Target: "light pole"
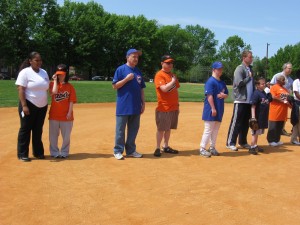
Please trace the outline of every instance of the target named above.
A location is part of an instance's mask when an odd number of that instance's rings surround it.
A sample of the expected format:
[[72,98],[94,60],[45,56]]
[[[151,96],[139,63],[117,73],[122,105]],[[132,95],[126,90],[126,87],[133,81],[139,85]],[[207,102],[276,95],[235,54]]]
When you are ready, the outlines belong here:
[[268,46],[271,44],[267,43],[266,57],[266,73],[265,71],[266,75],[266,79],[267,78],[268,64]]

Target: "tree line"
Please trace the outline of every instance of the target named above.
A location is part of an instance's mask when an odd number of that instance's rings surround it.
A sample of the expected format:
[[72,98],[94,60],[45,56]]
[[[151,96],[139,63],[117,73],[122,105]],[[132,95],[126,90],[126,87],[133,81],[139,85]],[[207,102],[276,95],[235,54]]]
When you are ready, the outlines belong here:
[[[235,67],[241,63],[241,52],[245,49],[251,50],[251,45],[244,42],[240,36],[231,36],[217,49],[218,43],[212,31],[200,25],[189,25],[184,28],[177,24],[173,25],[161,25],[155,20],[149,20],[142,15],[136,16],[117,15],[106,12],[101,5],[92,1],[87,3],[73,2],[66,0],[63,5],[58,5],[56,0],[1,0],[0,5],[0,67],[7,67],[12,68],[10,72],[13,77],[17,76],[18,67],[31,51],[39,51],[43,58],[43,66],[51,75],[58,63],[64,63],[75,67],[77,72],[86,79],[91,79],[92,75],[113,76],[116,67],[124,63],[126,51],[130,48],[135,48],[143,51],[139,66],[145,77],[152,78],[160,66],[160,55],[170,54],[176,59],[175,71],[181,81],[194,82],[204,82],[211,74],[210,64],[215,60],[221,60],[224,64],[224,71],[223,78],[227,83],[231,83]],[[286,62],[291,62],[295,71],[300,70],[300,43],[293,45],[289,45],[284,48],[279,49],[275,55],[269,59],[255,57],[253,66],[256,76],[270,77],[281,70],[282,65]]]

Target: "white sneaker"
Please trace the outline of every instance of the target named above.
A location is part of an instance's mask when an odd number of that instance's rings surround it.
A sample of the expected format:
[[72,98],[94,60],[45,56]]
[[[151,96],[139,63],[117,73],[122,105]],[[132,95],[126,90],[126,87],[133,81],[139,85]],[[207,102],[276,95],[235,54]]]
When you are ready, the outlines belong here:
[[219,152],[214,148],[216,147],[209,147],[208,151],[212,154],[211,155],[215,156],[219,156],[220,155]]
[[226,146],[226,148],[231,150],[234,151],[238,151],[238,148],[236,146],[232,145],[228,146]]
[[270,142],[269,145],[273,147],[279,146],[279,144],[275,142]]
[[291,141],[292,144],[296,145],[300,145],[300,142],[296,141]]
[[135,152],[132,153],[128,155],[125,156],[127,157],[140,158],[143,156],[143,155],[135,151]]
[[122,160],[123,159],[123,155],[120,153],[115,153],[114,156],[117,160]]
[[280,142],[277,142],[278,145],[283,145],[285,143],[278,141]]
[[205,149],[204,148],[200,148],[200,155],[207,158],[211,157],[211,153]]

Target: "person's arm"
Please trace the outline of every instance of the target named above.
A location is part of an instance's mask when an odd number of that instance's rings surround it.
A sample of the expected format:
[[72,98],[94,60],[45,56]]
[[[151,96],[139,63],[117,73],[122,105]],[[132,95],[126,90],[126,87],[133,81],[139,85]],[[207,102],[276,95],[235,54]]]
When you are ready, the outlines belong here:
[[211,108],[212,115],[214,118],[217,114],[217,113],[214,102],[213,95],[208,95],[207,98],[209,104]]
[[251,118],[256,118],[255,112],[256,106],[255,104],[252,104],[251,109]]
[[300,95],[298,91],[294,91],[295,96],[299,99],[300,99]]
[[52,76],[53,80],[53,85],[52,89],[48,90],[50,91],[50,95],[57,94],[58,92],[57,77],[57,75],[55,74]]
[[69,109],[67,114],[66,117],[68,120],[71,118],[72,113],[73,109],[73,105],[74,103],[73,102],[69,102]]
[[244,71],[245,73],[243,66],[238,66],[234,73],[234,82],[235,86],[240,87],[238,88],[242,87],[247,85],[246,84],[252,79],[252,74],[253,73],[249,72],[249,76],[246,76],[244,79],[243,76]]
[[19,85],[18,86],[18,91],[19,99],[21,103],[22,107],[22,111],[23,111],[25,115],[29,115],[30,114],[29,109],[27,105],[25,94],[25,89],[27,88]]
[[134,74],[132,73],[131,73],[127,75],[124,79],[117,82],[113,84],[112,85],[113,89],[117,89],[116,90],[122,87],[128,82],[134,78]]
[[159,87],[161,91],[166,92],[170,91],[176,84],[176,78],[173,74],[172,78],[171,82],[170,82],[166,84],[162,85]]
[[142,102],[140,103],[142,104],[141,111],[141,115],[145,110],[145,103],[144,94],[144,90],[142,87],[141,92],[141,98]]

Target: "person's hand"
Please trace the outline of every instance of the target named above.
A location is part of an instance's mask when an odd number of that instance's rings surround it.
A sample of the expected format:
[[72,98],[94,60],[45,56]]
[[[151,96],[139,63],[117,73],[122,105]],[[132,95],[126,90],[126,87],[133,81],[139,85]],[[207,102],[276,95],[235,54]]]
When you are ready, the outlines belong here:
[[29,109],[27,105],[25,105],[22,107],[22,111],[23,111],[25,115],[29,115],[30,113]]
[[129,81],[133,79],[134,78],[134,74],[133,73],[129,73],[126,77],[127,81]]
[[66,117],[69,121],[71,118],[71,112],[68,112],[66,116]]
[[223,99],[227,97],[227,94],[225,94],[222,92],[220,92],[217,96],[219,99]]
[[57,75],[55,73],[52,77],[53,80],[57,80]]
[[212,110],[212,115],[214,118],[217,114],[217,113],[216,109],[212,109],[211,112]]

